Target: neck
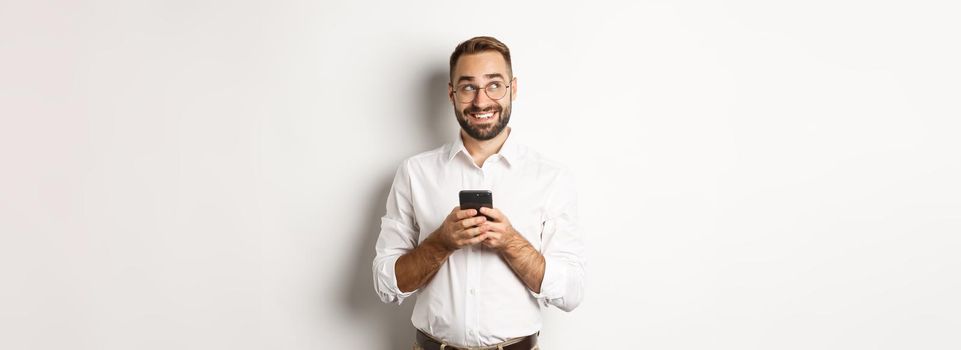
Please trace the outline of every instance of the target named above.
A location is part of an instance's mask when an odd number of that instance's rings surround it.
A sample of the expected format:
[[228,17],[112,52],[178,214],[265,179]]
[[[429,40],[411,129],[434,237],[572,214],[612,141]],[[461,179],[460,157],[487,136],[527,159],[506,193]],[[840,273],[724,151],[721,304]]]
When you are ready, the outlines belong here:
[[478,167],[482,167],[487,158],[496,153],[499,152],[508,137],[511,130],[511,127],[506,127],[502,132],[495,137],[489,140],[477,140],[468,135],[462,130],[461,133],[461,138],[466,149]]

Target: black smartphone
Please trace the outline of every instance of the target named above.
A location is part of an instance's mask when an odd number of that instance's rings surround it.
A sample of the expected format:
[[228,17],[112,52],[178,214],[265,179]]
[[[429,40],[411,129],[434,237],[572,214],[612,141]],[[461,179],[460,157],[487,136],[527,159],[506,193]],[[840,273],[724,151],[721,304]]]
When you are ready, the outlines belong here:
[[[480,208],[483,207],[493,208],[492,197],[492,192],[489,190],[463,190],[459,192],[460,210],[471,209],[476,209],[480,214]],[[489,216],[488,219],[492,219]]]

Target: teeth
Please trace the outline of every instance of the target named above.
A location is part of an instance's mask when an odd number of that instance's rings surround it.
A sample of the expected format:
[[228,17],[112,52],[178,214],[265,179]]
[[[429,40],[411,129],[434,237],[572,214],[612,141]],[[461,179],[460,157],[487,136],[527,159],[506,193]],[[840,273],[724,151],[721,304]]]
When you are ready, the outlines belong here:
[[488,113],[484,114],[477,114],[473,115],[477,118],[482,119],[487,119],[492,117],[494,113]]

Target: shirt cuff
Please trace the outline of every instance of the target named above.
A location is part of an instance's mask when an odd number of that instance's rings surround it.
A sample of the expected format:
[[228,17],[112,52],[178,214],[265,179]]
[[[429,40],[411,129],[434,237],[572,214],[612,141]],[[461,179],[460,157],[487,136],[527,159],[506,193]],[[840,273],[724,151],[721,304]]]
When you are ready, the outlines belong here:
[[545,270],[540,289],[540,294],[530,291],[531,295],[538,299],[546,306],[548,300],[561,298],[566,294],[567,278],[565,271],[565,265],[562,260],[554,259],[545,256]]
[[401,255],[390,257],[386,259],[377,272],[377,282],[381,288],[379,288],[381,301],[390,302],[400,305],[404,299],[417,292],[418,290],[407,292],[402,292],[399,288],[397,283],[395,265],[400,256]]

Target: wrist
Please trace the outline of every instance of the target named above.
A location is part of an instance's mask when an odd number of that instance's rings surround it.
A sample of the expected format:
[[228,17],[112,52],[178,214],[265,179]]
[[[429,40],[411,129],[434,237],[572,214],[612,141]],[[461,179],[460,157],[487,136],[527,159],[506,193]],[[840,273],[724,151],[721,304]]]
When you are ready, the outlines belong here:
[[512,229],[510,234],[506,237],[505,242],[498,250],[498,253],[506,257],[513,257],[519,255],[525,246],[529,245],[526,239],[525,239],[516,231]]
[[439,231],[435,231],[435,233],[431,234],[428,238],[424,240],[421,245],[430,250],[442,254],[449,255],[456,251],[456,247],[447,244],[442,240],[437,237]]

